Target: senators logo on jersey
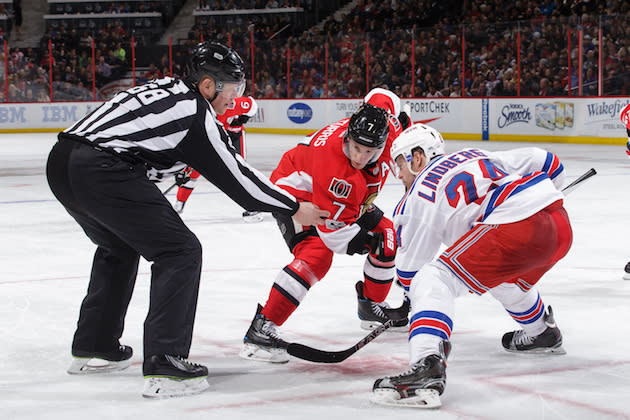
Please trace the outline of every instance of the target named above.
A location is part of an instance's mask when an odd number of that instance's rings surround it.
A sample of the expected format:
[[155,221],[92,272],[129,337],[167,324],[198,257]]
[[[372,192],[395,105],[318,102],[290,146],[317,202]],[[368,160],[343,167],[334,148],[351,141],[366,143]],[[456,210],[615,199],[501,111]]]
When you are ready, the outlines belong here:
[[352,189],[352,185],[346,181],[341,179],[333,178],[329,187],[329,191],[337,198],[348,198]]

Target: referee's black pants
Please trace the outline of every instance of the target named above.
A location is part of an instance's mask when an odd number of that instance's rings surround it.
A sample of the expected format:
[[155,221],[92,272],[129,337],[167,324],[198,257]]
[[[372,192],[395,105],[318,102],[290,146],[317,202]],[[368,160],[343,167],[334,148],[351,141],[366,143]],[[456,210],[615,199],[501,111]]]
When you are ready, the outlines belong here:
[[147,178],[145,165],[138,163],[129,163],[114,155],[71,140],[60,140],[55,144],[48,158],[47,175],[51,191],[97,246],[87,293],[83,301],[72,347],[73,353],[77,350],[88,352],[107,352],[117,348],[124,328],[124,319],[134,289],[140,256],[152,262],[149,311],[144,324],[144,358],[158,354],[170,354],[188,357],[191,342],[198,295],[202,260],[201,245],[195,235],[188,229],[158,188]]

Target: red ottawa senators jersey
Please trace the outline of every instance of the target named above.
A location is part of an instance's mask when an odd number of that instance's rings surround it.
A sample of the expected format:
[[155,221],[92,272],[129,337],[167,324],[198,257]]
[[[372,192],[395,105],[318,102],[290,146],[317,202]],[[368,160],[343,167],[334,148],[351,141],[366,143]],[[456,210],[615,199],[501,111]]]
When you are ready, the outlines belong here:
[[329,211],[331,215],[325,226],[319,226],[320,231],[327,232],[334,231],[352,223],[359,217],[363,210],[363,206],[368,196],[368,190],[364,171],[353,168],[343,149],[343,138],[347,130],[349,119],[344,119],[327,126],[310,136],[306,137],[304,141],[285,153],[277,167],[270,176],[271,181],[301,200],[312,202],[320,208]]

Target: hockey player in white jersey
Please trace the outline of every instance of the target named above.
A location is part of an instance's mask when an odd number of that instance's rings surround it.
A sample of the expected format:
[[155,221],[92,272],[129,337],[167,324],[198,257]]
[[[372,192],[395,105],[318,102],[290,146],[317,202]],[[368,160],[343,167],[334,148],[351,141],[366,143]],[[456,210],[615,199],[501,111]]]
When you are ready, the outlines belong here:
[[[488,152],[474,147],[445,155],[443,139],[437,130],[418,124],[406,129],[393,143],[392,154],[407,192],[395,208],[394,221],[399,247],[396,262],[398,276],[411,279],[410,296],[411,304],[409,337],[410,369],[402,374],[379,379],[374,382],[372,400],[379,404],[424,407],[438,407],[446,382],[446,360],[451,347],[450,338],[453,327],[454,300],[458,296],[489,293],[500,302],[522,329],[503,334],[502,345],[508,352],[564,354],[561,333],[555,323],[550,306],[545,306],[535,287],[540,278],[559,260],[565,256],[571,246],[572,232],[560,189],[565,176],[563,166],[555,155],[538,148],[524,148],[500,152]],[[436,257],[442,244],[448,248]]]

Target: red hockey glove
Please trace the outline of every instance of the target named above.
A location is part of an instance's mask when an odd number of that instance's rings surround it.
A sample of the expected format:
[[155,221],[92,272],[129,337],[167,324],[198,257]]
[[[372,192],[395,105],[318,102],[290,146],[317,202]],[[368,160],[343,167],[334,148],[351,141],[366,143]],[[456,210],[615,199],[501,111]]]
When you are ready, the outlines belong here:
[[397,246],[396,242],[394,229],[390,227],[386,227],[382,232],[376,232],[372,234],[378,239],[375,248],[371,246],[371,254],[375,257],[382,261],[389,261],[395,258]]

